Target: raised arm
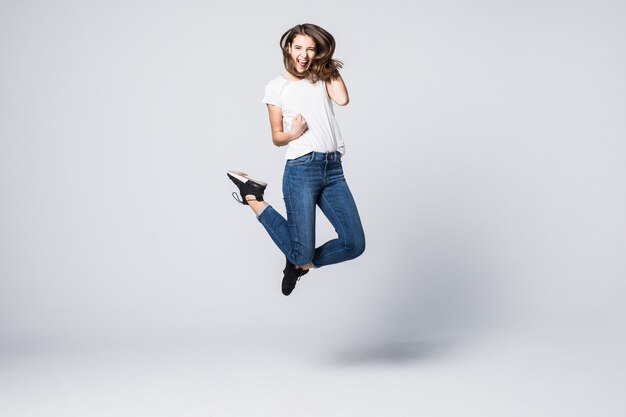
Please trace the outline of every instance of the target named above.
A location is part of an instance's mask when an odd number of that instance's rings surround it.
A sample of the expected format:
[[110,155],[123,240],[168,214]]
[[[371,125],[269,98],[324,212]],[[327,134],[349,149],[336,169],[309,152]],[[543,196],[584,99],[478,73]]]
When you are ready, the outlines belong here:
[[267,104],[269,115],[273,143],[277,146],[284,146],[301,136],[307,128],[307,124],[302,115],[298,114],[294,117],[291,124],[291,128],[289,132],[284,132],[283,129],[282,112],[280,108],[271,104]]
[[340,74],[336,77],[326,81],[326,87],[328,94],[334,103],[341,106],[347,105],[349,102],[349,97],[348,93],[347,88]]

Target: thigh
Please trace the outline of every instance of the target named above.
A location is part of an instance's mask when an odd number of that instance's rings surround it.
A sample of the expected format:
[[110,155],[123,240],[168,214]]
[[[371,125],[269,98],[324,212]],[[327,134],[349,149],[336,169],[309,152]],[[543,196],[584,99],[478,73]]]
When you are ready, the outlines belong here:
[[285,204],[287,217],[287,221],[293,241],[309,248],[313,248],[315,244],[315,215],[316,205],[321,187],[320,176],[316,167],[313,161],[306,161],[305,155],[305,161],[297,160],[287,162],[283,177],[283,193]]
[[335,170],[329,182],[321,191],[318,200],[318,204],[323,213],[329,220],[335,229],[338,235],[342,239],[357,240],[363,240],[363,231],[361,221],[355,201],[341,170]]

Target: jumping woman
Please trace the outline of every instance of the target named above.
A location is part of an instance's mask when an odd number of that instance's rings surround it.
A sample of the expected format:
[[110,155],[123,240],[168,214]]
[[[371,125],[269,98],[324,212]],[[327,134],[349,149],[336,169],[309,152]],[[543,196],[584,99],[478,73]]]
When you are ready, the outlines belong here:
[[[349,103],[347,88],[339,72],[343,63],[333,58],[335,43],[333,36],[321,27],[309,23],[295,26],[282,35],[280,42],[286,72],[266,84],[263,102],[267,105],[273,142],[277,146],[286,146],[286,161],[283,177],[283,193],[286,210],[287,220],[262,198],[267,186],[265,182],[253,179],[243,172],[229,171],[227,175],[238,187],[241,198],[232,193],[239,202],[250,207],[286,258],[282,287],[283,295],[291,294],[299,278],[313,268],[317,268],[353,259],[362,254],[365,248],[365,237],[356,204],[345,180],[341,162],[344,151],[344,143],[333,110],[333,103],[343,106]],[[316,206],[318,206],[334,227],[338,237],[315,248],[315,222]]]

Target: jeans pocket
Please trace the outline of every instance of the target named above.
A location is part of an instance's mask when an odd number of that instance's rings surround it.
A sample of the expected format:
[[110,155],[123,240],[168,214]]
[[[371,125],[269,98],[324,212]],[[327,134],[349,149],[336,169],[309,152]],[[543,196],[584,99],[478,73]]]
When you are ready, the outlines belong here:
[[311,162],[314,156],[313,152],[309,153],[294,159],[291,159],[287,160],[286,165],[289,166],[298,166],[307,164]]

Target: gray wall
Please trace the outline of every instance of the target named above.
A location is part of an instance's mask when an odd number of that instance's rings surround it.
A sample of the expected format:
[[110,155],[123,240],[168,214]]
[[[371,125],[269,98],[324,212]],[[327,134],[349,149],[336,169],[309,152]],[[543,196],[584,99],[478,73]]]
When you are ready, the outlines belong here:
[[[242,338],[271,343],[289,337],[300,341],[399,340],[539,324],[602,324],[623,320],[626,267],[626,118],[626,4],[617,1],[539,2],[386,1],[337,4],[326,0],[310,5],[272,0],[265,2],[155,2],[3,1],[0,5],[0,337],[1,349],[21,349],[124,341]],[[278,292],[284,259],[248,210],[234,203],[225,170],[239,169],[271,182],[265,197],[282,210],[280,183],[284,150],[272,146],[266,109],[261,102],[264,84],[283,70],[277,40],[289,26],[307,21],[319,24],[335,35],[352,103],[336,111],[348,147],[344,166],[366,228],[369,249],[357,261],[311,272],[288,299]],[[332,236],[330,225],[320,219],[319,239]]]

